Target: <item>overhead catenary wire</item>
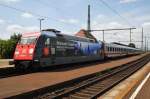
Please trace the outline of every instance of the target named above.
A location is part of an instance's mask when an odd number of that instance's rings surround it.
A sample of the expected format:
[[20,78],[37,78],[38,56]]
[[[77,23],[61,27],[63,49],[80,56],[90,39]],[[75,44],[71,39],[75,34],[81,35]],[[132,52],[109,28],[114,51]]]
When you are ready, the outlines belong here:
[[[34,0],[40,4],[49,8],[51,8],[51,5],[49,3],[42,0]],[[58,12],[64,15],[62,16],[65,17],[64,14],[65,13],[61,13],[62,11],[63,10],[57,7],[52,6],[54,7],[52,8],[58,11],[56,12],[60,11]],[[68,11],[67,13],[69,13]],[[69,16],[70,16],[70,15],[69,14]]]
[[113,11],[111,12],[113,12],[121,18],[130,26],[132,26],[130,22],[123,16],[116,10],[113,8],[103,0],[98,0],[111,10]]
[[32,14],[32,15],[41,17],[46,18],[48,17],[44,16],[28,11],[26,11],[26,10],[14,7],[4,4],[0,3],[0,6],[4,7],[15,10],[19,12]]
[[[40,4],[50,8],[51,5],[48,3],[42,0],[34,0],[39,3],[40,3]],[[58,7],[52,7],[56,9],[57,10],[61,10],[57,8]]]
[[72,25],[77,27],[81,27],[80,26],[73,24],[62,21],[61,20],[50,17],[42,15],[29,11],[22,9],[18,8],[8,5],[0,3],[0,6],[14,10],[18,12],[24,13],[28,13],[33,15],[39,18],[42,18],[49,19],[62,23]]
[[[56,10],[60,15],[61,13],[61,17],[65,19],[60,19],[62,22],[66,23],[71,24],[66,21],[64,22],[64,20],[69,20],[68,19],[68,17],[67,16],[69,16],[69,18],[72,14],[68,12],[66,13],[70,15],[68,15],[66,16],[66,14],[65,16],[63,12],[62,14],[63,10],[57,7],[55,7],[53,6],[52,8]],[[49,8],[51,8],[51,6],[50,3],[42,0],[34,0],[40,4]],[[76,24],[72,24],[73,25],[78,27],[82,27]],[[72,19],[71,17],[70,19]],[[62,17],[62,15],[63,15],[63,16]]]

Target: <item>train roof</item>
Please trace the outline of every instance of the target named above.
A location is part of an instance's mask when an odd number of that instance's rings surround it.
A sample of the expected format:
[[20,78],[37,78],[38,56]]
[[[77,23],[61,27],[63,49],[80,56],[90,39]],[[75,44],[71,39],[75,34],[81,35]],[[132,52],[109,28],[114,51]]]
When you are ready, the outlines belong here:
[[140,50],[140,49],[127,46],[115,44],[116,43],[105,43],[106,46],[119,48],[132,49],[136,50]]
[[43,30],[41,33],[41,35],[47,35],[47,36],[59,38],[59,37],[69,40],[81,41],[86,42],[96,42],[92,39],[84,37],[74,36],[66,34],[61,33],[60,31],[50,30]]
[[51,37],[58,38],[60,38],[58,37],[63,38],[67,40],[71,40],[74,41],[72,40],[77,41],[90,42],[97,43],[101,43],[103,42],[98,42],[93,39],[85,37],[75,36],[70,35],[61,33],[62,32],[55,29],[45,29],[40,32],[37,32],[23,33],[22,36],[23,37],[38,36],[37,37],[41,35],[45,35]]

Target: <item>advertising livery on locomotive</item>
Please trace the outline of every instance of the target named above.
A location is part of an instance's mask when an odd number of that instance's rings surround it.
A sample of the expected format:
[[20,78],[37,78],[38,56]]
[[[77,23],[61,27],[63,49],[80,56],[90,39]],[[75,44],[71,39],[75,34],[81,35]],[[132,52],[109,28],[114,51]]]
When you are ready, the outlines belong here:
[[123,55],[139,53],[140,51],[139,49],[133,48],[128,47],[115,44],[106,44],[100,41],[96,41],[92,39],[74,36],[67,35],[65,34],[61,34],[60,31],[59,31],[52,29],[47,29],[49,30],[44,30],[41,32],[28,33],[22,34],[22,36],[16,47],[14,55],[14,61],[15,67],[20,69],[24,68],[24,69],[32,67],[42,67],[58,65],[63,64],[73,63],[91,61],[98,60],[102,60],[106,57],[115,57]]
[[102,49],[102,42],[95,42],[95,41],[91,39],[78,37],[74,36],[64,35],[66,34],[60,34],[59,31],[53,30],[48,30],[50,31],[45,30],[40,33],[38,32],[32,33],[28,33],[22,34],[21,40],[18,42],[14,55],[14,63],[16,68],[27,68],[30,66],[38,66],[36,65],[43,66],[47,66],[64,64],[71,63],[88,61],[97,60],[104,58],[102,57],[101,57],[100,53]]

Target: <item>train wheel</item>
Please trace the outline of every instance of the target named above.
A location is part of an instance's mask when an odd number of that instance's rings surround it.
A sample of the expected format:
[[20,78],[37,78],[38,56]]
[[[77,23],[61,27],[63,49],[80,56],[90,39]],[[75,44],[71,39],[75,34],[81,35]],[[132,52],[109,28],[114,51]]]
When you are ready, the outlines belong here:
[[22,64],[16,63],[15,64],[15,69],[18,71],[22,70],[21,65]]
[[41,68],[40,64],[36,63],[32,63],[32,65],[28,68],[31,69],[34,71],[39,71]]
[[16,63],[15,64],[15,69],[18,71],[26,71],[28,68],[28,64],[23,64],[19,62],[18,62]]

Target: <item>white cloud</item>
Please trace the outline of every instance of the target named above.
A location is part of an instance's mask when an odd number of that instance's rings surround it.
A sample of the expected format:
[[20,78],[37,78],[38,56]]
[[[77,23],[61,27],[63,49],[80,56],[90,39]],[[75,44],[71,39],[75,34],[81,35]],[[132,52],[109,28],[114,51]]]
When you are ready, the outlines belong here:
[[[119,43],[129,44],[129,41],[128,43],[130,36],[130,31],[128,30],[119,30],[121,31],[117,30],[112,30],[114,31],[106,31],[104,32],[105,36],[105,41],[108,42],[117,42],[122,41]],[[97,21],[95,20],[96,23],[93,25],[92,24],[92,29],[101,29],[99,30],[106,29],[115,29],[120,28],[118,29],[123,28],[127,28],[131,27],[125,24],[121,23],[118,21],[104,22],[99,24],[99,23],[98,19]],[[135,29],[137,30],[132,30],[133,34],[132,32],[132,41],[140,41],[141,39],[141,29]],[[103,37],[101,36],[103,36],[102,33],[103,35],[102,31],[97,31],[99,32],[92,32],[92,33],[98,40],[102,40]],[[136,46],[140,47],[140,44],[142,43],[138,42],[133,42],[137,45]]]
[[78,20],[74,19],[61,19],[60,21],[65,23],[74,24],[78,24],[80,22]]
[[120,3],[127,3],[136,2],[138,0],[120,0]]
[[35,26],[25,26],[27,27],[15,24],[13,25],[9,25],[6,29],[7,32],[12,33],[16,32],[17,33],[21,33],[28,32],[39,31],[39,27]]
[[0,20],[0,24],[6,23],[5,22],[5,20],[1,19]]
[[95,20],[96,21],[92,21],[95,23],[92,24],[92,28],[95,29],[102,29],[115,28],[121,28],[128,27],[128,26],[115,21],[109,22],[105,23],[107,22],[101,23],[100,22]]
[[125,13],[123,13],[123,16],[127,17],[125,18],[129,20],[130,23],[131,21],[133,25],[134,24],[136,26],[140,26],[145,22],[149,22],[150,20],[150,14],[146,12],[148,11],[145,9],[149,9],[147,7],[143,8],[139,7],[140,8],[133,9],[129,11],[128,11]]
[[32,14],[28,13],[22,13],[21,17],[22,16],[24,18],[33,18],[34,16]]
[[142,25],[144,31],[144,35],[147,36],[145,35],[150,36],[150,21],[148,22],[144,22]]
[[121,28],[125,26],[126,25],[123,25],[119,23],[114,21],[115,22],[110,22],[108,25],[109,28]]
[[0,0],[0,2],[7,3],[14,3],[22,1],[20,0]]
[[96,16],[98,19],[101,19],[105,17],[104,15],[100,14]]
[[150,28],[150,22],[146,22],[141,25],[146,28]]

